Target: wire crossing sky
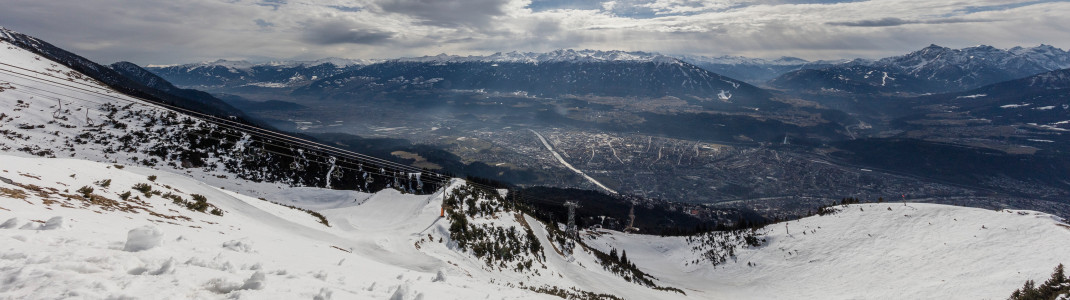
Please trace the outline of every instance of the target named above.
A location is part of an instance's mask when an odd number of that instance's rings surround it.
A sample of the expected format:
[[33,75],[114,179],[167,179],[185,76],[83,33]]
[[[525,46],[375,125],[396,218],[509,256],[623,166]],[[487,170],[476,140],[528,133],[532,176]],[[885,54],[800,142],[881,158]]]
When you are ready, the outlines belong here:
[[984,44],[1004,48],[1045,44],[1070,49],[1070,0],[973,0],[969,1],[923,0],[621,0],[612,1],[526,0],[53,0],[0,0],[0,26],[30,34],[101,63],[128,61],[140,64],[170,64],[233,58],[260,61],[280,59],[357,58],[391,58],[440,54],[479,55],[508,51],[537,52],[566,48],[641,51],[712,56],[731,55],[771,58],[790,56],[808,59],[875,58],[903,54],[933,44],[955,48]]

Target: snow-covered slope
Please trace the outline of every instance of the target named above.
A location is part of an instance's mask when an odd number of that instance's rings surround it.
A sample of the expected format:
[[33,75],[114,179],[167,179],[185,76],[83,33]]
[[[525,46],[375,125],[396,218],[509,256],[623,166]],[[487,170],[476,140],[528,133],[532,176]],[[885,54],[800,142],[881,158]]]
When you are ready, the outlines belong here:
[[[734,256],[715,267],[685,237],[659,237],[607,231],[582,231],[588,245],[606,252],[616,248],[663,286],[678,288],[688,294],[656,290],[624,280],[599,266],[598,258],[578,246],[574,255],[562,255],[550,229],[531,217],[506,211],[484,214],[478,211],[466,220],[475,227],[515,230],[521,236],[536,236],[543,249],[533,256],[526,246],[518,250],[513,263],[494,258],[493,252],[479,257],[472,242],[463,251],[451,233],[452,221],[438,217],[443,195],[405,195],[389,189],[375,194],[307,189],[284,191],[290,205],[315,208],[329,220],[330,228],[303,212],[242,195],[178,174],[152,169],[67,159],[24,158],[0,155],[0,229],[3,254],[0,258],[1,298],[103,298],[169,295],[182,298],[331,299],[552,299],[527,288],[548,290],[554,287],[628,299],[859,299],[969,299],[1005,297],[1027,279],[1044,279],[1054,264],[1070,262],[1070,227],[1047,214],[1025,211],[996,211],[939,205],[888,203],[845,206],[838,214],[805,218],[760,229],[761,247],[737,247]],[[200,194],[224,216],[192,211],[162,196],[190,199]],[[132,188],[145,183],[164,195],[146,196]],[[485,195],[472,199],[478,208],[496,203]],[[465,186],[456,181],[448,195],[464,194]],[[78,189],[93,186],[92,200],[87,200]],[[489,234],[490,245],[509,241]],[[128,202],[120,199],[124,192],[132,192]]]
[[[522,214],[489,208],[504,202],[483,196],[475,198],[459,196],[470,190],[457,180],[447,194],[481,207],[466,218],[471,230],[484,230],[488,233],[460,239],[452,234],[453,222],[439,216],[444,194],[407,195],[391,190],[368,194],[306,189],[287,192],[283,204],[315,208],[329,220],[330,228],[304,212],[233,192],[179,174],[144,168],[67,159],[23,158],[0,154],[0,239],[5,241],[0,262],[0,298],[138,298],[165,295],[178,298],[327,299],[548,299],[547,293],[597,298],[601,294],[632,299],[682,298],[680,293],[650,289],[603,270],[590,251],[576,250],[575,255],[563,255],[542,223]],[[191,200],[202,195],[213,209],[220,209],[222,216],[192,210],[172,199]],[[528,242],[533,238],[546,247],[500,248],[512,241]],[[138,185],[148,186],[157,193],[138,191]]]
[[[403,195],[392,190],[374,194],[334,194],[314,189],[290,195],[299,206],[304,195],[319,198],[318,204],[329,203],[336,208],[322,210],[334,223],[328,228],[308,214],[193,180],[186,175],[130,166],[119,169],[116,165],[68,159],[20,158],[1,154],[0,217],[4,225],[0,227],[0,279],[0,299],[72,298],[131,298],[366,299],[477,299],[509,297],[544,298],[525,290],[500,288],[487,282],[487,276],[479,276],[423,253],[413,243],[446,223],[438,218],[438,196]],[[205,196],[208,203],[224,211],[223,217],[192,211],[158,195],[147,197],[137,191],[125,202],[120,195],[140,183],[165,194],[190,199],[196,194]],[[83,186],[95,187],[90,201],[75,190]],[[99,183],[111,179],[106,188]]]
[[[200,178],[237,179],[274,182],[302,186],[355,187],[370,183],[367,190],[379,190],[375,185],[390,184],[385,179],[372,184],[365,176],[331,166],[344,163],[345,159],[310,150],[302,150],[247,134],[238,130],[203,121],[118,92],[85,75],[4,41],[0,41],[0,56],[6,64],[17,67],[4,66],[0,74],[0,151],[46,157],[69,157],[106,162],[133,164],[192,174]],[[243,181],[222,180],[232,189]]]
[[842,211],[834,215],[816,216],[768,226],[762,229],[766,242],[763,246],[736,248],[735,257],[716,267],[696,256],[686,238],[665,238],[609,232],[590,237],[588,243],[602,249],[626,249],[628,257],[654,276],[688,290],[701,289],[691,294],[700,298],[745,299],[991,299],[1004,298],[1028,279],[1044,280],[1056,264],[1070,262],[1070,226],[1047,214],[1028,211],[998,211],[933,204],[872,203],[839,207]]

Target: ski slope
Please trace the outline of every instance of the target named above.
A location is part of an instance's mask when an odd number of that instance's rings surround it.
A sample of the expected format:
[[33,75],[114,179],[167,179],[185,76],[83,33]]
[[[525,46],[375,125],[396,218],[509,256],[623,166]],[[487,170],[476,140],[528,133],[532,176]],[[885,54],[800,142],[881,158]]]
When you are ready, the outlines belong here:
[[657,278],[696,290],[695,297],[714,299],[1003,299],[1029,279],[1043,281],[1057,264],[1070,262],[1070,226],[1045,213],[1009,210],[998,211],[934,204],[872,203],[848,205],[835,215],[818,216],[767,226],[766,244],[758,248],[744,248],[725,265],[714,268],[707,263],[689,264],[695,257],[683,238],[634,235],[608,231],[596,237],[590,236],[589,244],[602,249],[627,249],[627,256]]

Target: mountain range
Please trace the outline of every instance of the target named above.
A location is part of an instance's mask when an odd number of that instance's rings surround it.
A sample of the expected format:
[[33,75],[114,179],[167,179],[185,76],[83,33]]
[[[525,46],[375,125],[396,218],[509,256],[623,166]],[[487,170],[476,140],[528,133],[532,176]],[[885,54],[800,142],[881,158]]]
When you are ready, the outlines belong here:
[[931,45],[905,55],[885,58],[873,61],[856,60],[814,70],[799,70],[782,74],[768,83],[773,87],[806,92],[839,91],[864,94],[881,93],[909,93],[914,94],[956,92],[1060,69],[1070,68],[1070,53],[1046,44],[1030,48],[1014,47],[1006,50],[984,45],[959,49]]

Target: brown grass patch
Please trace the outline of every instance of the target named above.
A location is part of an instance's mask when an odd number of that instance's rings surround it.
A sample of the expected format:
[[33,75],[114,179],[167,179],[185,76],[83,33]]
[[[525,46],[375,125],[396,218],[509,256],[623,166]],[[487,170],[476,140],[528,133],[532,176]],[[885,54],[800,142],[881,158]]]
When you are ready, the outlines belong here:
[[423,157],[418,154],[404,151],[395,151],[390,154],[403,159],[410,159],[415,160],[412,164],[412,166],[425,169],[435,170],[442,169],[442,167],[434,163],[428,161]]
[[2,196],[17,199],[21,199],[25,200],[27,195],[25,191],[7,188],[0,187],[0,196]]

